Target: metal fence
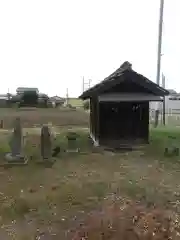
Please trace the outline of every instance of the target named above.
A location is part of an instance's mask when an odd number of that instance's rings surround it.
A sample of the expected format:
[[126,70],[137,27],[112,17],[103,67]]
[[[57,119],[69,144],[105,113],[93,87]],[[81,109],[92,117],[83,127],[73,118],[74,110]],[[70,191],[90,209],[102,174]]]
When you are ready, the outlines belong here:
[[[165,121],[166,125],[173,126],[180,126],[180,109],[168,109],[168,111],[166,111],[165,116]],[[150,124],[153,124],[155,120],[155,110],[153,110],[151,109],[149,113],[149,118]],[[164,112],[160,111],[159,118],[159,124],[163,124],[163,113]]]

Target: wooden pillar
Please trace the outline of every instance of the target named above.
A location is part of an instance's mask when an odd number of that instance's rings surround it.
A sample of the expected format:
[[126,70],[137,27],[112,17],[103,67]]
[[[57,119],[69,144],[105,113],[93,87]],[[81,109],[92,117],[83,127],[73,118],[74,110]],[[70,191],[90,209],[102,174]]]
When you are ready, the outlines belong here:
[[91,122],[90,126],[91,130],[91,135],[92,133],[95,138],[95,127],[96,129],[95,123],[96,125],[95,116],[95,103],[93,98],[91,98],[90,103],[90,114]]
[[147,115],[147,141],[149,144],[149,102],[147,102],[147,111],[146,109]]
[[93,112],[92,99],[90,99],[90,132],[92,135],[93,131]]
[[163,99],[163,125],[165,125],[165,96]]
[[149,141],[149,102],[145,102],[141,104],[142,108],[142,121],[143,133],[143,137],[144,141],[148,143]]
[[100,140],[100,105],[98,97],[96,97],[96,141],[97,139],[99,143]]

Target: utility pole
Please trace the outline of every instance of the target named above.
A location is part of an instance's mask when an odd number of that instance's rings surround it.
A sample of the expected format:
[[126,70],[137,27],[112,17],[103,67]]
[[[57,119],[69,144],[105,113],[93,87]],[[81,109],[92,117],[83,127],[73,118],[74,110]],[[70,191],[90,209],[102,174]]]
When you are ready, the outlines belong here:
[[[163,21],[164,5],[164,0],[160,0],[160,7],[159,20],[158,37],[158,44],[157,61],[157,69],[156,82],[159,86],[160,82],[160,78],[161,66],[161,60],[162,52],[161,54],[162,44],[162,31]],[[157,127],[159,118],[159,106],[158,103],[156,107],[155,118],[155,127]]]
[[[165,95],[163,98],[163,107],[162,111],[163,115],[163,125],[165,125],[165,121],[166,123],[165,118],[166,115],[165,110]],[[162,87],[165,88],[165,77],[163,73],[162,76]]]
[[85,84],[84,80],[84,76],[83,75],[82,86],[82,92],[84,92],[84,84]]
[[66,94],[66,107],[69,103],[69,96],[68,89],[67,87]]
[[90,86],[92,81],[93,80],[89,79],[88,87],[90,88]]
[[165,76],[162,72],[162,87],[165,88],[166,87],[165,80]]

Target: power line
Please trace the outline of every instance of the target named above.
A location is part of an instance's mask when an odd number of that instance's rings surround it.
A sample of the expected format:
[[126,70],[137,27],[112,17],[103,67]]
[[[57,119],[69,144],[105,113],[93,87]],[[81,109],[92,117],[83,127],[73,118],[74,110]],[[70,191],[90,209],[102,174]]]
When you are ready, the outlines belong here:
[[91,84],[92,80],[90,78],[86,83],[84,77],[83,76],[82,84],[82,88],[83,92],[91,87]]
[[69,92],[67,87],[66,92],[66,105],[70,104],[69,103]]

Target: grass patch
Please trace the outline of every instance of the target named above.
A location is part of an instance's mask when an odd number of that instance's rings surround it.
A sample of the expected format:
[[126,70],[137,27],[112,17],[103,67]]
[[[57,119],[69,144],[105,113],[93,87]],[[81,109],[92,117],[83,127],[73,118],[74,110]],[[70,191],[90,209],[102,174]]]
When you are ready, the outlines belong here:
[[83,107],[83,101],[81,99],[75,98],[69,98],[69,104],[70,104],[74,107]]
[[150,131],[150,144],[147,146],[146,151],[146,157],[156,157],[160,159],[162,161],[169,159],[171,159],[171,161],[178,161],[179,157],[173,156],[167,157],[164,155],[165,149],[165,148],[178,147],[179,147],[180,139],[180,128],[161,127],[157,127],[159,128],[151,128]]
[[[41,158],[40,134],[36,133],[29,133],[25,139],[24,146],[23,144],[22,152],[27,156],[31,162],[31,163],[35,162]],[[59,146],[60,148],[60,153],[58,157],[58,158],[63,156],[63,158],[65,158],[69,156],[65,153],[68,148],[68,144],[67,135],[68,131],[67,129],[63,130],[61,128],[61,132],[57,134],[55,138],[52,138],[52,148]],[[77,148],[79,148],[81,153],[89,152],[92,148],[92,144],[91,144],[89,139],[89,135],[87,131],[79,130],[74,131],[77,133],[77,138],[76,142]],[[9,146],[11,136],[11,132],[6,132],[8,133],[1,133],[0,138],[0,160],[1,162],[4,158],[5,154],[10,151],[10,144]],[[77,153],[74,157],[78,157]]]
[[151,128],[150,131],[150,136],[152,140],[156,140],[157,139],[161,140],[165,140],[170,136],[176,138],[178,140],[180,140],[180,128],[177,128],[173,127],[175,128],[165,127],[160,127],[156,128]]
[[[81,152],[90,150],[92,145],[90,144],[89,137],[89,133],[86,131],[76,130],[78,131],[75,131],[77,135],[77,141],[76,139],[77,145],[77,147],[80,148]],[[62,150],[66,150],[68,147],[68,142],[67,137],[68,131],[61,131],[61,133],[57,135],[55,142],[55,145],[60,145],[62,149]]]
[[[92,153],[88,137],[88,133],[83,131],[77,131],[79,136],[78,143],[82,151],[88,154],[83,154],[69,155],[65,153],[61,153],[53,167],[49,169],[37,167],[33,161],[39,158],[40,154],[39,142],[40,138],[37,134],[29,136],[25,150],[27,154],[33,155],[32,164],[22,168],[0,169],[0,179],[1,183],[0,188],[0,226],[5,222],[9,225],[13,226],[16,232],[23,231],[23,228],[17,230],[17,226],[11,224],[12,220],[25,225],[27,229],[30,229],[26,219],[30,220],[35,226],[31,233],[23,233],[25,239],[35,236],[37,228],[48,229],[50,225],[53,230],[61,239],[67,239],[60,236],[64,231],[76,227],[76,223],[86,216],[92,211],[98,212],[101,207],[109,196],[115,195],[121,198],[126,198],[135,202],[139,201],[146,206],[151,206],[155,204],[159,206],[166,206],[173,211],[180,214],[180,207],[178,204],[178,200],[180,193],[180,188],[179,184],[180,178],[176,168],[171,167],[175,165],[175,160],[164,161],[164,147],[169,135],[176,136],[175,141],[180,141],[180,133],[175,130],[159,128],[151,130],[151,141],[149,146],[143,150],[144,155],[134,152],[117,154],[101,153]],[[59,144],[63,149],[67,149],[66,129],[59,134],[54,142],[54,145]],[[0,151],[5,152],[7,148],[7,138]],[[168,162],[168,168],[160,161]],[[134,214],[133,209],[131,209],[132,216]],[[119,208],[122,203],[117,203]]]

